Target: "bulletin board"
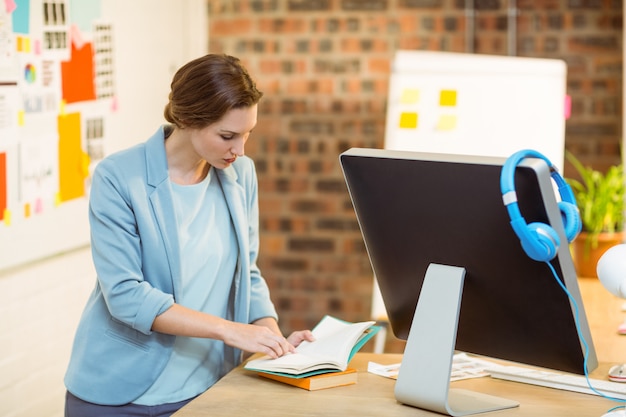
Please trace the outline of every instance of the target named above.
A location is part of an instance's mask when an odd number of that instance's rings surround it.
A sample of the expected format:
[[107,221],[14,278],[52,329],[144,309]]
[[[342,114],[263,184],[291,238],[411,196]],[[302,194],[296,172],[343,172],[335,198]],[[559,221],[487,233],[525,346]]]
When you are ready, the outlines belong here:
[[532,148],[546,155],[559,169],[563,169],[565,120],[568,116],[569,106],[566,94],[566,65],[563,60],[424,51],[398,51],[393,62],[389,89],[385,141],[385,147],[390,149],[507,157],[519,149]]
[[0,269],[5,268],[89,243],[87,204],[90,170],[104,155],[106,118],[115,110],[116,103],[112,47],[112,25],[101,21],[99,1],[41,0],[7,0],[0,3],[0,240],[1,244]]
[[171,79],[175,71],[190,60],[208,52],[208,13],[206,0],[1,0],[0,5],[0,271],[89,245],[88,202],[91,174],[96,164],[106,155],[144,141],[163,123],[163,107],[167,101]]

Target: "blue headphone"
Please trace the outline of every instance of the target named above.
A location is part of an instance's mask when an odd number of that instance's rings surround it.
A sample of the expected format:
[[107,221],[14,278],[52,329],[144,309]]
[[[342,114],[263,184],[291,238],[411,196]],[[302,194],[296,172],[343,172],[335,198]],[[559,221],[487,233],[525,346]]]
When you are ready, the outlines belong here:
[[537,261],[548,262],[556,256],[560,242],[558,234],[550,225],[538,222],[527,224],[518,207],[514,181],[515,168],[526,158],[536,158],[544,160],[550,168],[552,179],[556,182],[561,199],[558,205],[564,225],[565,234],[569,243],[581,232],[582,224],[574,195],[570,187],[559,173],[554,165],[541,153],[531,150],[522,150],[515,153],[508,158],[502,168],[500,182],[503,201],[507,209],[511,222],[511,226],[520,239],[522,247],[529,257]]

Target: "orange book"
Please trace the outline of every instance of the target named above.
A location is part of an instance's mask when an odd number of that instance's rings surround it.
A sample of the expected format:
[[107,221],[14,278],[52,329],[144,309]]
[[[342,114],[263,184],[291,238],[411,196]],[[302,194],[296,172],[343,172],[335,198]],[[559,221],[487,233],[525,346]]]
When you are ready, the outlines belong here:
[[259,376],[277,381],[311,391],[335,387],[356,384],[358,374],[356,370],[357,369],[349,368],[344,371],[338,372],[332,372],[320,374],[302,378],[296,378],[264,372],[258,372]]

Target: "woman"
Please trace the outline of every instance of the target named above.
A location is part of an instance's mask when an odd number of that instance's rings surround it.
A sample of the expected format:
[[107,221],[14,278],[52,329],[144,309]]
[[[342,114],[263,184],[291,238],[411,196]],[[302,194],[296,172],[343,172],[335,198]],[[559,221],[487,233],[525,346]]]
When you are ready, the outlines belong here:
[[168,416],[207,389],[241,361],[242,353],[260,352],[275,358],[291,352],[302,340],[312,340],[311,331],[298,331],[286,338],[281,335],[267,286],[256,264],[258,248],[258,209],[257,180],[252,160],[244,156],[244,146],[257,121],[257,105],[262,95],[238,59],[224,55],[208,55],[187,63],[175,73],[164,115],[169,124],[162,127],[145,142],[101,160],[94,172],[90,200],[90,217],[92,253],[97,275],[96,286],[87,303],[76,334],[72,355],[66,375],[66,417],[161,415]]

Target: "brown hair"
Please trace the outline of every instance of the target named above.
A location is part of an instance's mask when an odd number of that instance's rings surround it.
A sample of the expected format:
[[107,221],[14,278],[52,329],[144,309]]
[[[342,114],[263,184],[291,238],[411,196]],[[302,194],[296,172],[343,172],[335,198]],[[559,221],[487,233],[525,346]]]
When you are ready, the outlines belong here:
[[173,78],[169,95],[169,100],[164,110],[164,116],[167,121],[180,128],[203,128],[221,119],[225,113],[232,109],[252,106],[258,103],[264,93],[257,89],[253,80],[238,58],[222,54],[209,54],[186,63],[176,72]]

